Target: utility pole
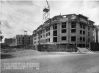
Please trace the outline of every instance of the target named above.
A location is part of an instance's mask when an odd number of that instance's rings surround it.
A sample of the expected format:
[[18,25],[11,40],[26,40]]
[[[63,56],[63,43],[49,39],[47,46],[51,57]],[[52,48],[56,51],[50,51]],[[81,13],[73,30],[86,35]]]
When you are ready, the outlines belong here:
[[0,24],[0,53],[1,51],[1,45],[3,37],[1,30],[1,21]]
[[[1,25],[2,25],[2,22],[0,21],[0,43],[2,43],[3,35],[2,36]],[[2,18],[2,0],[1,0],[1,2],[0,1],[1,17],[0,18]],[[1,49],[1,46],[0,46]],[[1,45],[1,44],[0,44]]]

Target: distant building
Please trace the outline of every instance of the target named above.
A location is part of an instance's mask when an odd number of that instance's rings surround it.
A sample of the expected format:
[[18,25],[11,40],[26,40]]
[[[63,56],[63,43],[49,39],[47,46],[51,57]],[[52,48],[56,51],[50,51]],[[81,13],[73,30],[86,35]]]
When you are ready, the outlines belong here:
[[33,45],[33,37],[30,35],[16,35],[16,43],[17,45],[21,45],[26,46]]
[[23,45],[23,35],[16,35],[16,44],[19,45]]
[[6,45],[11,46],[15,46],[16,44],[16,39],[14,38],[5,38],[4,42],[5,42]]
[[94,22],[88,19],[89,18],[80,14],[79,15],[75,14],[69,14],[67,15],[61,15],[55,16],[52,18],[44,22],[44,24],[39,26],[37,29],[33,31],[33,44],[36,46],[40,44],[54,44],[59,46],[63,45],[67,46],[69,45],[73,45],[77,47],[90,47],[90,43],[93,41],[94,41],[93,33],[94,27],[93,29],[94,25],[93,26]]

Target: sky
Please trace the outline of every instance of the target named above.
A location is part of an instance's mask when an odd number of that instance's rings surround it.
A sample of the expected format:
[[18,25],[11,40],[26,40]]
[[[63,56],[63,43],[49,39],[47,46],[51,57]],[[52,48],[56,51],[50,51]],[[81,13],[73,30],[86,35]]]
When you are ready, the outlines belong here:
[[[0,0],[0,20],[2,23],[0,26],[1,31],[5,38],[8,38],[13,37],[18,34],[24,34],[24,31],[27,31],[27,34],[31,34],[33,33],[33,29],[34,31],[39,25],[43,24],[44,20],[43,19],[43,8],[47,6],[46,4],[46,0]],[[82,14],[86,16],[91,20],[95,22],[95,25],[99,25],[99,0],[48,0],[50,7],[50,17],[54,17],[53,16],[61,14],[61,15],[68,14],[74,14],[72,13],[78,14]]]

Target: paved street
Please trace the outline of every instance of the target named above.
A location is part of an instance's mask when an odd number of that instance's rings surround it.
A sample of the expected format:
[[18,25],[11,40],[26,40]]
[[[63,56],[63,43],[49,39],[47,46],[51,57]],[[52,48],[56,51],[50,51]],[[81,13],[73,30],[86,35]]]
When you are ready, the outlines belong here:
[[[51,55],[50,54],[34,56],[27,56],[15,58],[9,59],[4,59],[1,61],[2,65],[2,73],[99,73],[99,54],[95,53],[97,54],[73,54],[75,55],[71,54],[65,53],[58,54],[59,53]],[[13,63],[15,65],[11,68],[9,69],[8,70],[6,65],[6,67],[3,66],[7,63],[11,64],[11,67]],[[21,64],[21,66],[17,65],[16,66],[15,63],[20,64]],[[28,66],[24,64],[27,64],[28,62]],[[24,65],[23,69],[22,66],[22,65]],[[31,66],[29,64],[30,62]],[[15,67],[17,68],[12,68]]]

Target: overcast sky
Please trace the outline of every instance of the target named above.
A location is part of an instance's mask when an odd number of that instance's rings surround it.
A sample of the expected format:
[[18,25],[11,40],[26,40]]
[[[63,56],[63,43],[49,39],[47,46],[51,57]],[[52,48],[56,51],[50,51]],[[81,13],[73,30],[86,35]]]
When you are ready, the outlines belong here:
[[[47,0],[0,0],[0,20],[4,24],[0,25],[2,32],[5,37],[12,37],[16,35],[17,34],[23,34],[25,29],[27,32],[28,30],[28,34],[32,34],[33,30],[34,30],[40,25],[43,23],[43,13],[42,11],[45,6],[46,6],[46,2],[45,1]],[[51,9],[50,13],[50,17],[52,17],[56,15],[63,14],[72,14],[70,13],[82,14],[88,17],[89,17],[89,19],[95,22],[95,25],[99,25],[99,0],[48,0],[49,2],[50,7]]]

